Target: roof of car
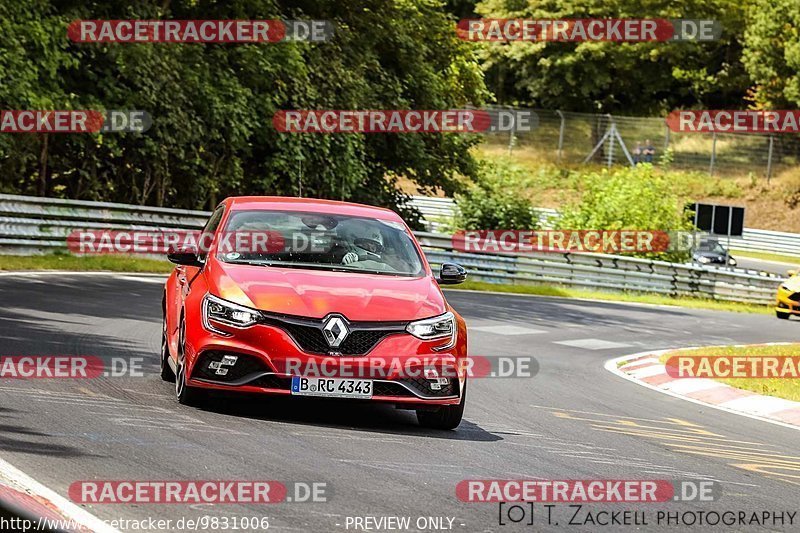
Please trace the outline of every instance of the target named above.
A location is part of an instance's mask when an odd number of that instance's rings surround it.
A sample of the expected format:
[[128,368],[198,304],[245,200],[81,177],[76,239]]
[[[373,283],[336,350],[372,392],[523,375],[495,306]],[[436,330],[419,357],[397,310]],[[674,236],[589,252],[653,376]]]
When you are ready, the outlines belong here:
[[402,220],[397,213],[389,209],[361,204],[321,199],[271,196],[240,196],[226,198],[223,202],[233,210],[276,210],[334,214],[356,216],[389,220]]

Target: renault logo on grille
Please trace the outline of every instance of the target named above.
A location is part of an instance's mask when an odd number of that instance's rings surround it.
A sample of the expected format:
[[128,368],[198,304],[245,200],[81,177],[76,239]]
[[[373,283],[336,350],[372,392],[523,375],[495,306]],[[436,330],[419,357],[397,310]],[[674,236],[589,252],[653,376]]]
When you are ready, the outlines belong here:
[[343,317],[334,315],[327,319],[322,329],[325,339],[329,346],[333,348],[339,347],[342,342],[346,339],[349,334],[349,330],[346,322]]

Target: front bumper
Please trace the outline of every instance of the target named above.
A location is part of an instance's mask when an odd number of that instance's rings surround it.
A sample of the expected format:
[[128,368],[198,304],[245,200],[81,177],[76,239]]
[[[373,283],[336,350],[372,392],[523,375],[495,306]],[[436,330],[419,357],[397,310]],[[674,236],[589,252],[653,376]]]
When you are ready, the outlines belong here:
[[[466,347],[465,332],[461,331],[454,347],[437,353],[433,348],[446,344],[448,340],[424,341],[400,331],[383,336],[365,355],[332,355],[309,353],[300,348],[300,342],[285,329],[273,324],[259,324],[243,329],[213,326],[231,334],[225,336],[209,331],[202,326],[200,317],[187,317],[186,357],[188,382],[191,387],[256,394],[291,395],[291,379],[293,375],[312,377],[333,377],[359,379],[370,379],[373,383],[373,396],[365,401],[386,402],[404,406],[433,405],[452,405],[460,402],[465,380]],[[211,363],[218,363],[226,355],[237,355],[236,364],[226,367],[225,375],[219,376]],[[432,361],[436,369],[447,369],[440,375],[449,377],[447,385],[440,384],[424,371]]]
[[776,311],[783,313],[792,314],[800,317],[800,292],[791,291],[783,288],[779,288],[776,298]]

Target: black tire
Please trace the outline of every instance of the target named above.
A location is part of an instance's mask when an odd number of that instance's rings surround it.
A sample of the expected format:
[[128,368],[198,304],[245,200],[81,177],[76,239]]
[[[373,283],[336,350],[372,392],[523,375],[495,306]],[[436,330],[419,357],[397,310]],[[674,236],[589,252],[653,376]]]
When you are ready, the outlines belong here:
[[175,383],[176,398],[180,404],[190,406],[198,406],[202,404],[205,396],[204,392],[196,388],[188,386],[186,382],[185,365],[185,321],[182,315],[179,330],[178,355],[176,366]]
[[174,382],[176,378],[174,373],[168,363],[168,358],[170,357],[167,336],[166,317],[163,317],[162,322],[162,331],[160,363],[160,375],[162,380],[168,382]]
[[450,430],[457,428],[462,421],[466,397],[466,382],[465,382],[463,395],[459,404],[443,406],[435,410],[423,410],[421,409],[416,411],[417,419],[420,426],[431,429]]
[[788,320],[790,316],[790,313],[787,313],[779,311],[776,310],[776,314],[777,318],[782,319],[786,319]]

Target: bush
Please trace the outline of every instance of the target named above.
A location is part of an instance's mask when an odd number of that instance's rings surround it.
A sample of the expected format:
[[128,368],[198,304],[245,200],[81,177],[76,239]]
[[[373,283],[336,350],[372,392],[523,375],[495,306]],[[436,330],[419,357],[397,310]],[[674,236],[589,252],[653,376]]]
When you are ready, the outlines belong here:
[[457,228],[473,230],[483,229],[488,230],[501,229],[534,230],[538,228],[538,216],[527,198],[520,193],[520,184],[524,182],[524,170],[515,165],[505,162],[490,164],[484,162],[474,183],[463,194],[455,195],[458,212],[455,221]]
[[[562,216],[557,222],[559,229],[580,230],[588,229],[605,230],[640,230],[691,231],[691,223],[683,216],[682,205],[668,178],[655,172],[651,165],[640,165],[633,168],[625,168],[609,171],[605,170],[589,174],[584,177],[584,191],[580,201],[562,210]],[[645,253],[638,256],[683,263],[689,259],[689,253],[685,251],[671,251],[664,253]]]

